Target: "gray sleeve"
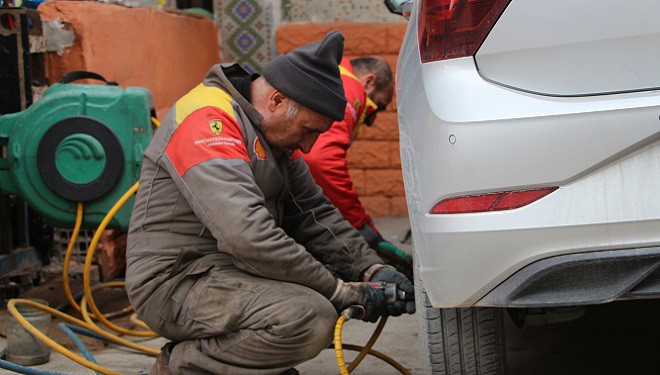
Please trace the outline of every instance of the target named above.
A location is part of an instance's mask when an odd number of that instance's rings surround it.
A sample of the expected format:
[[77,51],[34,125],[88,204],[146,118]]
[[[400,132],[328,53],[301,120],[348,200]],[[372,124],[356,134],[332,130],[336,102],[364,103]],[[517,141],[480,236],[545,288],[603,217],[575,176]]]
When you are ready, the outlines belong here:
[[231,255],[236,266],[240,269],[262,277],[305,285],[328,297],[332,295],[336,286],[336,281],[332,274],[302,246],[285,233],[283,229],[277,226],[272,216],[266,208],[263,195],[256,184],[249,165],[243,159],[226,159],[216,158],[194,166],[180,176],[168,157],[164,154],[162,165],[170,174],[198,218],[217,240],[219,250]]
[[286,203],[285,210],[284,228],[296,241],[302,244],[319,260],[337,270],[343,278],[352,281],[358,281],[363,271],[371,265],[383,262],[364,240],[360,233],[345,220],[340,213],[323,194],[321,188],[316,185],[307,166],[301,157],[290,163],[291,188],[289,198]]

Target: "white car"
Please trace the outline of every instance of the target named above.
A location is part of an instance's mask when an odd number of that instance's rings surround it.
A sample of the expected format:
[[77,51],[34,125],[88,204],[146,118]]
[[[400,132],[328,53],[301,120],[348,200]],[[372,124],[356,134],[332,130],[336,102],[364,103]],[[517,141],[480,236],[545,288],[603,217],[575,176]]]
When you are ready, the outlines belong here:
[[526,312],[560,313],[565,306],[581,306],[623,299],[660,297],[660,0],[436,0],[386,1],[392,9],[409,13],[409,22],[398,62],[396,83],[402,165],[414,244],[417,297],[421,347],[428,373],[453,374],[495,374],[504,372],[503,315],[514,310],[518,320],[524,321]]

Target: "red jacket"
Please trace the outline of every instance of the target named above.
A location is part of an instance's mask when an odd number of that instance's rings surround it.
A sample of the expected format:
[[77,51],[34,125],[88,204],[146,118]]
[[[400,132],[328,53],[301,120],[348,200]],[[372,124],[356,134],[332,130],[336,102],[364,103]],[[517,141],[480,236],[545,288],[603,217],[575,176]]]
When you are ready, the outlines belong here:
[[350,177],[347,165],[347,151],[355,137],[366,115],[367,97],[363,84],[355,75],[349,60],[343,59],[340,65],[341,76],[347,102],[344,120],[339,122],[335,122],[329,130],[321,134],[309,154],[303,154],[299,151],[295,151],[294,158],[302,155],[310,170],[317,184],[322,188],[323,192],[338,209],[346,220],[357,229],[366,224],[373,226],[371,219],[366,213],[360,202]]

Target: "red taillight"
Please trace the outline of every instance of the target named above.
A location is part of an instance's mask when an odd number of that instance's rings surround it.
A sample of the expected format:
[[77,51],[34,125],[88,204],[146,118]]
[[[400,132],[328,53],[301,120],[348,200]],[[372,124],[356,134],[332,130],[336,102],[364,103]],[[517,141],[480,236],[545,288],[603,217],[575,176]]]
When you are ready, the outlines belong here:
[[428,62],[474,55],[495,23],[511,0],[422,0],[419,13],[418,30],[420,53],[422,62]]
[[447,214],[470,213],[498,211],[514,209],[527,205],[542,198],[558,189],[558,187],[550,187],[541,189],[513,191],[493,193],[478,195],[457,197],[446,199],[438,203],[431,209],[430,214]]

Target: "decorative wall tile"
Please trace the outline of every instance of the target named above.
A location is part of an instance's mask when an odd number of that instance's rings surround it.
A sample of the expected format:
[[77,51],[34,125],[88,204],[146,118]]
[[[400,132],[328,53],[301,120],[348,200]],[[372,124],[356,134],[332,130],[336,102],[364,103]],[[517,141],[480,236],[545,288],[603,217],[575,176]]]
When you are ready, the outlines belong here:
[[390,14],[382,0],[258,0],[216,0],[216,18],[218,25],[222,61],[226,63],[233,62],[238,62],[249,72],[261,72],[264,65],[276,55],[275,40],[275,34],[278,27],[281,23],[354,22],[405,22],[405,18]]
[[[238,62],[250,73],[261,71],[265,63],[274,57],[274,25],[273,1],[259,0],[217,0],[218,20],[221,45],[222,62]],[[279,3],[275,4],[279,7]]]
[[281,0],[282,12],[282,21],[286,23],[313,22],[405,22],[405,19],[399,16],[391,14],[387,9],[382,0],[337,0],[333,1],[311,0]]

